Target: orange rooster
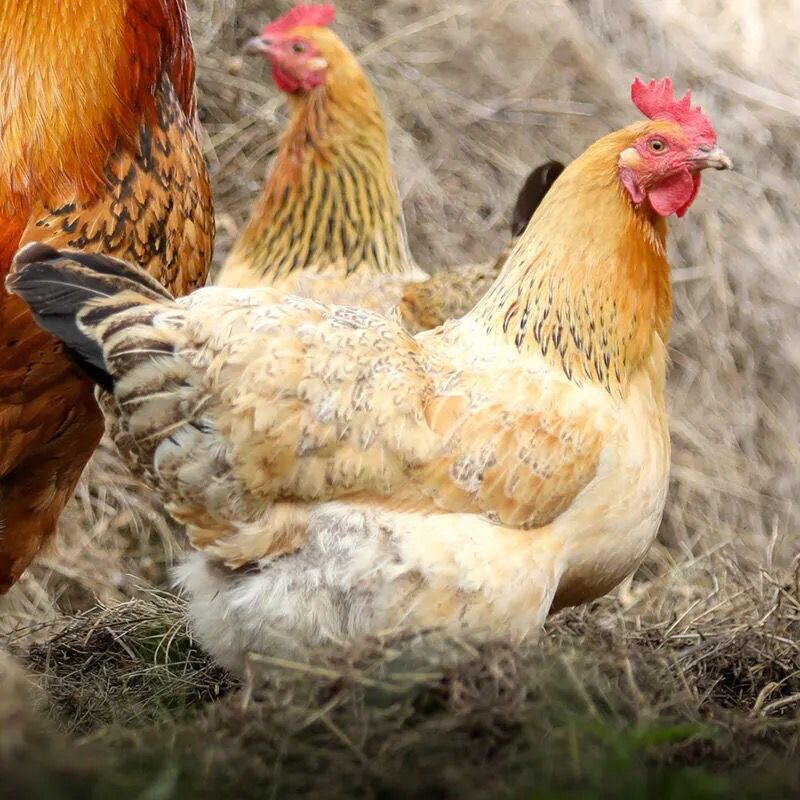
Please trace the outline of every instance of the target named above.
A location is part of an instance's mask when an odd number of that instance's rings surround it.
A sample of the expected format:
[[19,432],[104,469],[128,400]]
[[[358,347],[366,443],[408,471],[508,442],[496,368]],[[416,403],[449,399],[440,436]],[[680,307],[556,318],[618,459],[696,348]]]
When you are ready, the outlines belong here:
[[[17,248],[32,240],[118,255],[145,268],[178,295],[204,283],[213,243],[213,222],[207,173],[198,137],[194,81],[195,64],[184,0],[17,0],[0,4],[0,83],[0,276],[5,276]],[[59,517],[103,431],[103,420],[93,396],[93,387],[65,355],[59,342],[36,327],[23,302],[0,289],[0,592],[7,590],[54,532]]]
[[217,281],[220,286],[239,287],[271,286],[282,291],[332,303],[342,303],[388,312],[400,305],[403,322],[412,332],[434,326],[452,316],[459,316],[468,311],[491,284],[499,271],[495,264],[464,266],[438,274],[432,279],[416,265],[408,247],[402,207],[390,158],[385,122],[374,90],[356,58],[329,27],[335,16],[334,5],[299,5],[266,26],[260,35],[249,42],[245,50],[268,58],[276,86],[288,95],[292,115],[250,219],[231,251]]
[[708,118],[685,97],[676,100],[670,80],[637,82],[632,87],[633,101],[648,118],[601,138],[565,169],[539,208],[492,288],[466,317],[412,338],[396,321],[365,310],[329,306],[267,290],[204,289],[177,303],[152,279],[122,262],[32,246],[20,253],[7,285],[30,305],[38,323],[58,335],[86,370],[109,392],[107,411],[118,448],[188,529],[197,552],[180,571],[198,636],[220,663],[241,670],[247,651],[275,652],[402,627],[436,627],[479,634],[536,635],[550,609],[584,602],[608,592],[640,563],[657,533],[668,486],[670,446],[663,393],[671,312],[670,271],[666,256],[667,216],[684,214],[699,192],[702,169],[731,167]]

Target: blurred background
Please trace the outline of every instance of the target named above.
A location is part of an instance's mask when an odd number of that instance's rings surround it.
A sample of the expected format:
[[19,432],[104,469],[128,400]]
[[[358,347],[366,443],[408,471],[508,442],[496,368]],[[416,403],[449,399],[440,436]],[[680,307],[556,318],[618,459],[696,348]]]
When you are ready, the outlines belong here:
[[[796,592],[792,566],[800,546],[800,210],[800,0],[452,0],[339,0],[334,28],[359,56],[383,103],[414,256],[429,271],[493,257],[507,241],[511,205],[528,171],[546,159],[572,160],[597,138],[640,117],[628,98],[631,79],[672,75],[678,92],[689,87],[716,127],[720,144],[735,161],[736,171],[707,176],[698,200],[684,219],[671,221],[670,258],[673,267],[674,305],[669,392],[673,454],[672,482],[659,541],[636,576],[609,599],[551,621],[551,631],[612,630],[625,647],[673,648],[681,661],[684,643],[715,642],[717,660],[693,661],[692,685],[720,672],[763,675],[739,686],[730,703],[752,709],[765,683],[764,667],[785,658],[785,671],[769,680],[781,687],[782,714],[797,714],[800,694]],[[167,586],[166,569],[181,545],[156,502],[130,481],[108,452],[99,453],[65,522],[62,540],[2,603],[1,625],[15,643],[46,639],[66,615],[138,596],[143,588]],[[262,60],[240,56],[240,45],[291,4],[274,0],[189,0],[198,71],[199,105],[215,192],[217,235],[215,265],[220,265],[257,195],[286,119],[287,107]],[[756,643],[735,636],[765,629]],[[788,643],[780,658],[773,649],[781,638]]]

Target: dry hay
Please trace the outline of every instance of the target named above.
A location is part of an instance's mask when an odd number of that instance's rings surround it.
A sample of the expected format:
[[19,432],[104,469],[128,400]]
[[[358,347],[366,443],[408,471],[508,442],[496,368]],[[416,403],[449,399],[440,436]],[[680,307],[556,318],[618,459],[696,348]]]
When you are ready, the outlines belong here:
[[[676,720],[714,728],[712,740],[692,735],[644,764],[732,766],[738,753],[763,764],[771,752],[795,755],[800,703],[796,588],[790,566],[797,551],[800,443],[800,335],[795,314],[800,302],[800,214],[796,142],[800,128],[800,1],[715,0],[605,1],[462,0],[449,5],[423,0],[341,0],[337,30],[359,52],[386,109],[414,254],[429,270],[492,256],[505,241],[509,206],[528,169],[551,157],[569,161],[600,135],[637,117],[626,95],[631,78],[672,74],[678,87],[690,86],[716,125],[721,143],[737,163],[737,172],[708,175],[699,199],[685,219],[674,223],[670,248],[676,291],[669,394],[673,448],[672,483],[661,537],[641,569],[614,597],[550,621],[551,641],[544,650],[479,649],[469,662],[486,681],[505,680],[514,699],[491,700],[503,711],[496,725],[483,705],[472,730],[500,731],[502,761],[513,751],[541,766],[518,736],[553,736],[565,728],[556,702],[548,712],[528,701],[538,683],[564,674],[547,666],[575,659],[579,684],[606,686],[615,698],[600,716],[635,755],[649,749],[629,742],[643,717],[659,730]],[[109,735],[112,761],[129,735],[133,754],[145,753],[148,727],[160,715],[177,764],[202,735],[201,755],[216,768],[260,781],[277,779],[286,736],[302,751],[292,776],[313,769],[314,753],[303,744],[310,728],[323,725],[326,747],[335,741],[356,760],[332,768],[321,753],[316,764],[344,781],[363,757],[393,775],[416,773],[407,760],[426,748],[444,758],[449,737],[462,744],[469,728],[436,683],[433,722],[408,732],[393,706],[390,730],[363,716],[365,687],[350,678],[305,679],[303,702],[288,711],[281,697],[299,673],[289,665],[264,667],[280,691],[240,692],[206,708],[204,701],[226,684],[189,642],[176,601],[140,589],[163,586],[178,542],[157,501],[130,479],[107,449],[98,456],[66,520],[61,542],[4,602],[1,628],[16,632],[9,641],[45,690],[41,703],[61,731],[94,731],[79,749]],[[191,3],[201,109],[216,197],[219,265],[256,195],[287,112],[262,63],[238,56],[238,45],[289,4],[272,0],[197,0]],[[489,756],[484,753],[459,785],[478,787]],[[512,760],[502,763],[523,775],[512,788],[522,793],[527,772]],[[625,764],[645,782],[650,774],[630,755]],[[319,717],[343,685],[350,694]],[[62,634],[64,612],[83,613]],[[167,765],[159,779],[185,784]],[[170,634],[177,646],[152,648]],[[392,657],[378,649],[371,664]],[[133,731],[118,733],[127,715]],[[605,744],[592,751],[610,758]]]
[[[40,689],[47,694],[50,713],[61,720],[64,728],[71,732],[86,733],[108,725],[139,727],[167,714],[176,719],[187,709],[221,696],[229,690],[232,680],[193,643],[187,628],[183,603],[173,595],[149,590],[134,599],[108,607],[97,606],[71,619],[67,625],[42,642],[35,642],[20,653],[31,673],[41,676]],[[13,638],[8,644],[15,650]]]
[[[800,597],[795,575],[786,573],[782,582],[754,582],[721,603],[715,598],[686,604],[673,619],[659,618],[648,604],[638,614],[611,599],[562,616],[541,645],[516,646],[507,642],[477,643],[430,634],[389,640],[365,640],[350,648],[318,650],[300,662],[267,655],[252,658],[246,683],[237,690],[196,651],[184,626],[180,603],[167,596],[149,594],[121,606],[83,614],[47,647],[35,647],[22,657],[52,719],[49,725],[31,717],[29,705],[20,704],[26,760],[19,759],[21,741],[0,749],[0,768],[9,788],[27,797],[142,797],[264,797],[485,797],[780,798],[800,788],[797,771],[775,757],[782,752],[794,766],[799,748],[796,711],[800,697]],[[53,753],[54,763],[32,775],[29,764],[43,761],[42,752]],[[58,730],[83,734],[68,741]],[[8,719],[0,699],[0,722]]]

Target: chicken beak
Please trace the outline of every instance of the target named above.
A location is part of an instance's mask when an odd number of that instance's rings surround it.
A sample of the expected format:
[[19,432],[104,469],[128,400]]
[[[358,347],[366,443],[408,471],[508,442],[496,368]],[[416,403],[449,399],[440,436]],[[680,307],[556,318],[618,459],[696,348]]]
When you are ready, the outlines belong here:
[[718,170],[732,169],[734,165],[729,156],[719,147],[716,146],[709,150],[698,150],[697,155],[692,159],[699,169],[712,168]]
[[247,55],[260,55],[265,56],[269,54],[272,41],[261,36],[256,36],[246,41],[242,48],[242,52]]

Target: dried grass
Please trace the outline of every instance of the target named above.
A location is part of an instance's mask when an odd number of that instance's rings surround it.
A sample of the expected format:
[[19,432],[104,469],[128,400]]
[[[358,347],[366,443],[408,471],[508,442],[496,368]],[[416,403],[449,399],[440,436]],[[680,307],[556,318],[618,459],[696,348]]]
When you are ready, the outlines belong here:
[[[31,797],[113,796],[208,797],[296,797],[485,797],[780,798],[800,790],[796,761],[800,745],[799,595],[796,576],[786,573],[782,582],[766,579],[746,585],[722,600],[716,597],[682,602],[666,620],[635,598],[603,600],[593,608],[574,610],[552,622],[549,637],[540,645],[516,646],[504,641],[477,644],[432,633],[398,639],[361,641],[346,649],[322,649],[297,662],[267,655],[251,658],[247,682],[237,689],[195,649],[185,628],[180,600],[150,592],[123,605],[83,614],[52,640],[19,653],[52,720],[50,728],[30,713],[30,699],[16,704],[10,727],[16,738],[4,751],[0,737],[0,765],[8,786]],[[21,738],[40,760],[42,752],[54,754],[47,768],[32,776],[28,761],[20,761]],[[10,719],[0,704],[0,722]]]
[[[156,725],[167,766],[152,773],[176,792],[190,784],[183,767],[193,748],[204,774],[290,787],[299,792],[319,788],[317,772],[362,797],[382,774],[386,796],[406,796],[396,786],[447,794],[446,781],[489,797],[487,765],[503,774],[509,796],[536,796],[525,781],[550,758],[552,785],[567,786],[569,774],[608,779],[608,769],[573,760],[622,758],[603,736],[625,743],[633,755],[622,760],[643,793],[655,772],[702,763],[727,770],[739,756],[761,766],[777,755],[796,757],[800,706],[798,592],[790,565],[798,551],[800,462],[800,281],[800,184],[796,142],[800,133],[800,1],[680,0],[609,2],[605,0],[465,0],[445,6],[426,0],[341,0],[337,28],[360,55],[384,102],[415,256],[429,270],[492,256],[505,240],[509,206],[528,168],[548,158],[571,159],[605,131],[636,118],[626,94],[632,76],[673,75],[679,87],[690,86],[714,121],[720,141],[737,163],[737,172],[709,176],[691,213],[672,227],[675,315],[669,388],[674,468],[662,536],[643,567],[614,597],[553,619],[546,648],[451,649],[466,664],[402,688],[403,702],[374,709],[361,676],[390,673],[400,645],[352,654],[369,666],[345,667],[319,656],[328,673],[314,677],[290,665],[258,664],[252,691],[206,705],[226,683],[190,644],[176,601],[140,589],[166,586],[166,570],[179,543],[157,502],[123,473],[109,450],[101,451],[69,512],[61,542],[3,603],[2,626],[43,689],[41,704],[61,731],[92,733],[63,747],[102,753],[116,764],[127,741],[133,758],[147,752]],[[287,4],[267,0],[195,0],[192,4],[201,107],[218,211],[218,265],[247,214],[285,118],[285,107],[260,63],[238,57],[238,45]],[[693,734],[650,747],[635,739],[644,719],[656,732],[675,719],[715,731],[711,740]],[[586,734],[587,707],[565,722],[582,686],[598,707],[603,734]],[[457,775],[443,763],[475,745],[477,754]],[[685,796],[713,796],[726,788],[709,785]],[[562,688],[570,668],[579,677],[572,690]],[[541,758],[533,745],[546,740]]]

